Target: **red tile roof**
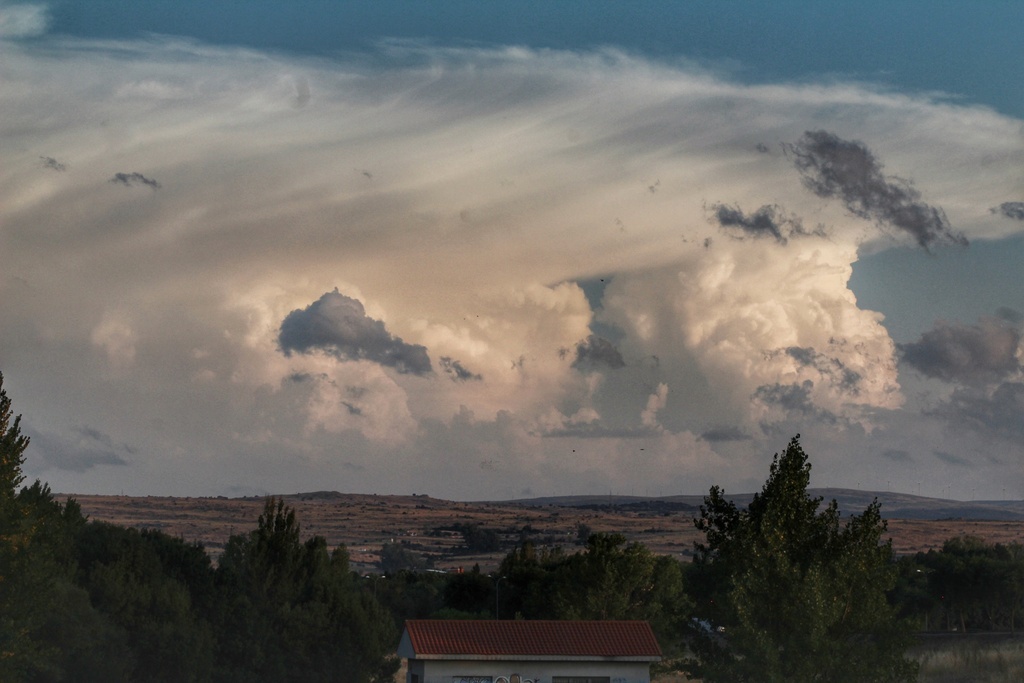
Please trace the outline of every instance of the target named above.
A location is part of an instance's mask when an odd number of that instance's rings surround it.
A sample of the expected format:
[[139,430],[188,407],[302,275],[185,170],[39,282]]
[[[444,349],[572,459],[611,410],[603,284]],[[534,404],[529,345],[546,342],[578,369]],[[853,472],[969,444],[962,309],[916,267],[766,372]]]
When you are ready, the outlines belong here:
[[661,657],[661,650],[647,621],[555,621],[533,620],[407,620],[405,626],[409,642],[416,656],[436,656],[440,655],[493,657],[500,656],[549,657],[619,657],[653,659]]

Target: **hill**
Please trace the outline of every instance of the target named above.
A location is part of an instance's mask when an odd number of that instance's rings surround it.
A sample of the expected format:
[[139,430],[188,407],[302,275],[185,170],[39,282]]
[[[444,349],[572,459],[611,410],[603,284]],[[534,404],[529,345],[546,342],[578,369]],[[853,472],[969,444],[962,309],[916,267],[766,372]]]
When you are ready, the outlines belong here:
[[[423,495],[373,495],[320,491],[280,496],[297,511],[304,536],[323,535],[330,546],[346,545],[355,569],[364,572],[375,571],[382,545],[395,542],[441,571],[478,565],[485,571],[493,570],[512,547],[526,539],[538,545],[574,548],[588,531],[618,533],[645,544],[654,552],[688,559],[698,535],[692,522],[702,500],[701,495],[648,498],[625,496],[579,496],[491,502],[463,502],[442,500]],[[972,534],[993,543],[1024,542],[1024,501],[947,501],[900,494],[819,488],[811,493],[838,501],[845,515],[859,512],[878,496],[897,553],[904,554],[940,547],[947,538]],[[95,496],[60,494],[59,498],[74,497],[90,519],[139,528],[154,528],[189,541],[201,542],[214,557],[219,555],[230,536],[254,529],[265,500],[261,497],[229,498]],[[469,525],[491,532],[497,548],[468,547],[463,530]],[[734,496],[738,504],[746,504],[750,494]]]

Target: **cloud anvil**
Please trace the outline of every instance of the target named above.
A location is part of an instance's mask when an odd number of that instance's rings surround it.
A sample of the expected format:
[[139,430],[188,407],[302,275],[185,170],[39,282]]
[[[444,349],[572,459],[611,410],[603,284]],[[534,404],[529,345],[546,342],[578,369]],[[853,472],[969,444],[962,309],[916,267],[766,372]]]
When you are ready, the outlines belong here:
[[[29,14],[0,38],[0,351],[0,367],[36,438],[27,466],[59,490],[206,493],[303,490],[418,491],[455,498],[615,490],[652,493],[696,492],[715,482],[741,488],[756,481],[766,457],[799,431],[835,484],[856,485],[873,469],[912,482],[921,463],[971,475],[990,492],[1021,481],[1021,335],[1019,290],[965,319],[928,323],[904,338],[851,287],[855,266],[876,254],[898,250],[905,262],[975,258],[979,242],[1021,246],[1022,121],[992,108],[843,81],[744,83],[709,70],[610,49],[558,50],[390,41],[363,55],[313,57],[166,37],[107,40],[46,36],[45,14]],[[882,292],[894,302],[925,299],[926,281],[907,281],[906,291]],[[969,466],[937,455],[954,449],[967,454]]]

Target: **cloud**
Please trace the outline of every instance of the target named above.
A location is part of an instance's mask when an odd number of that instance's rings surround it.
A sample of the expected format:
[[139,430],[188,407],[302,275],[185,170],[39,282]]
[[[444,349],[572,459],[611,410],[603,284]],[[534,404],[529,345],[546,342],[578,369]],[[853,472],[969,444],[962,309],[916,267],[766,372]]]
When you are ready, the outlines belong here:
[[136,453],[135,449],[125,444],[116,443],[110,436],[94,428],[82,426],[72,428],[65,433],[60,433],[49,431],[30,431],[31,442],[29,456],[39,456],[46,467],[78,473],[82,473],[102,465],[126,466]]
[[998,380],[1021,370],[1021,331],[993,318],[983,318],[975,325],[939,322],[933,329],[923,333],[918,341],[899,345],[902,360],[923,375],[953,382],[980,384]]
[[100,322],[93,327],[90,337],[93,345],[104,352],[110,366],[115,369],[124,369],[133,365],[136,358],[137,333],[122,313],[109,311],[104,313]]
[[59,161],[52,157],[44,156],[40,156],[40,160],[42,160],[43,166],[59,172],[63,172],[67,170],[67,165]]
[[641,424],[649,428],[657,428],[660,426],[657,418],[659,411],[666,407],[668,394],[668,384],[662,383],[657,386],[656,391],[649,396],[645,407],[641,414]]
[[0,4],[0,39],[13,39],[37,36],[46,32],[49,24],[49,13],[46,5],[28,4],[5,4]]
[[813,416],[818,412],[811,398],[811,394],[814,384],[811,380],[805,380],[801,383],[765,385],[758,387],[753,396],[754,400],[772,406],[778,406],[788,413],[793,413],[806,417]]
[[700,434],[700,438],[706,441],[715,442],[749,441],[752,437],[735,426],[723,426],[710,429]]
[[439,364],[441,368],[452,380],[457,382],[474,381],[482,381],[482,375],[470,371],[463,366],[460,361],[445,356],[439,358]]
[[311,98],[311,91],[308,80],[304,77],[298,77],[295,82],[296,96],[294,106],[300,109],[305,107],[309,102]]
[[952,230],[944,212],[921,201],[921,194],[911,183],[901,178],[883,175],[881,165],[863,142],[846,140],[824,130],[806,131],[798,142],[786,145],[786,150],[790,153],[806,187],[819,197],[840,199],[848,211],[861,218],[873,220],[882,225],[888,225],[910,234],[920,246],[926,249],[934,243],[944,242],[966,246],[968,242],[965,236]]
[[361,302],[342,294],[336,289],[325,294],[304,309],[297,309],[288,314],[281,323],[278,340],[282,351],[287,355],[296,352],[306,354],[319,350],[342,360],[368,360],[404,374],[425,375],[433,372],[425,346],[406,343],[388,332],[383,322],[368,317]]
[[1024,202],[1015,201],[1005,202],[996,207],[991,208],[990,212],[994,214],[999,214],[1005,217],[1017,220],[1024,220]]
[[792,346],[783,350],[784,354],[793,359],[803,368],[812,368],[823,378],[843,392],[848,392],[855,397],[859,392],[859,387],[863,378],[862,374],[847,367],[840,358],[831,357],[812,348]]
[[[52,36],[43,50],[5,41],[0,47],[6,87],[0,88],[0,220],[4,227],[4,274],[0,279],[0,341],[6,372],[38,424],[61,424],[69,414],[138,447],[127,468],[97,468],[53,482],[64,490],[194,492],[309,490],[333,479],[359,491],[423,491],[465,499],[532,490],[606,491],[610,481],[661,482],[690,490],[717,482],[732,488],[763,482],[763,456],[781,445],[776,434],[798,420],[833,467],[849,461],[887,464],[885,447],[925,453],[943,443],[940,420],[905,409],[895,346],[879,312],[867,309],[850,288],[853,263],[893,241],[874,225],[809,192],[773,140],[799,140],[806,130],[839,130],[884,152],[886,165],[912,175],[972,239],[1019,233],[1021,224],[988,211],[1019,192],[1020,121],[991,110],[843,83],[749,85],[609,51],[589,53],[385,44],[373,59],[312,60],[170,39],[94,42]],[[130,167],[162,182],[152,202],[123,191],[96,192],[95,182]],[[796,238],[795,217],[828,228],[828,239]],[[58,151],[74,172],[51,173],[39,152]],[[711,202],[727,198],[726,228],[708,219]],[[851,423],[880,435],[865,450]],[[928,444],[908,445],[921,431],[928,424]],[[130,188],[153,187],[125,172]]]
[[933,454],[936,458],[948,464],[949,464],[961,467],[971,467],[973,464],[971,460],[962,456],[939,450],[934,450]]
[[127,187],[131,187],[140,184],[148,186],[154,190],[161,188],[160,183],[137,172],[128,173],[118,172],[113,177],[108,180],[109,183],[122,184]]
[[989,388],[973,387],[959,387],[955,389],[947,402],[930,412],[944,418],[956,429],[968,429],[981,434],[1001,437],[1012,442],[1017,442],[1024,437],[1024,381],[1006,381]]
[[[575,349],[575,356],[571,366],[576,369],[603,366],[613,369],[621,368],[626,365],[621,352],[608,340],[596,335],[589,335],[586,339],[577,343]],[[563,357],[569,353],[568,349],[562,348],[559,353]]]
[[[805,231],[799,218],[787,216],[778,206],[764,205],[750,215],[744,214],[738,206],[728,206],[724,204],[716,204],[712,206],[713,214],[712,218],[723,228],[736,228],[731,232],[735,238],[742,239],[744,235],[757,238],[770,237],[780,244],[785,245],[792,236],[805,236],[812,234]],[[819,227],[813,234],[824,236],[823,228]]]
[[1024,314],[1017,310],[1010,307],[1000,306],[996,311],[996,317],[1018,327],[1024,320]]
[[885,449],[882,453],[883,457],[891,461],[899,463],[912,463],[914,460],[908,451],[900,449]]

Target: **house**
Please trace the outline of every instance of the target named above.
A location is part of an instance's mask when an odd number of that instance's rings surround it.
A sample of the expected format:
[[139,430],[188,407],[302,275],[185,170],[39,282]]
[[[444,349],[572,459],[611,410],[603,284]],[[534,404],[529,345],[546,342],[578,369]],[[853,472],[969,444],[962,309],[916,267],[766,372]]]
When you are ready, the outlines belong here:
[[407,683],[650,683],[650,664],[661,660],[661,650],[648,623],[643,621],[441,620],[407,620],[397,653],[408,660]]

